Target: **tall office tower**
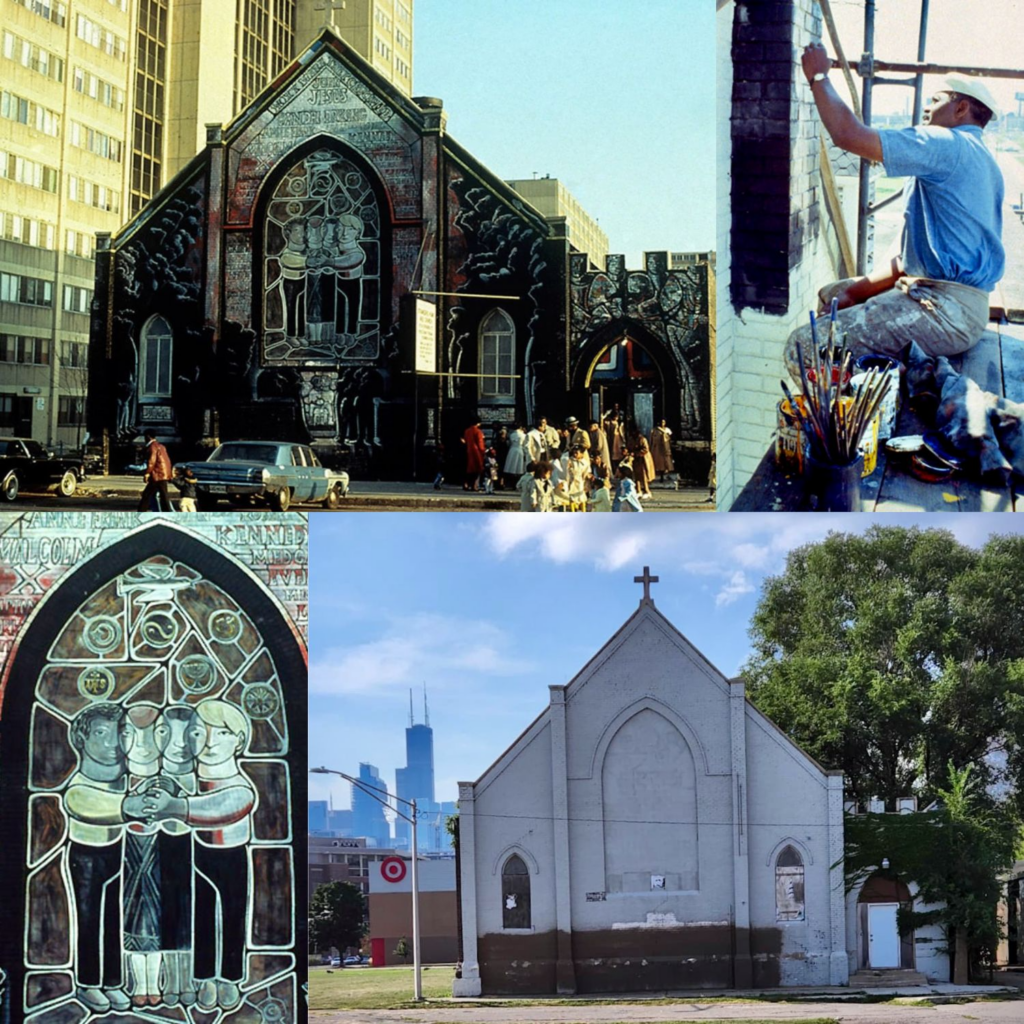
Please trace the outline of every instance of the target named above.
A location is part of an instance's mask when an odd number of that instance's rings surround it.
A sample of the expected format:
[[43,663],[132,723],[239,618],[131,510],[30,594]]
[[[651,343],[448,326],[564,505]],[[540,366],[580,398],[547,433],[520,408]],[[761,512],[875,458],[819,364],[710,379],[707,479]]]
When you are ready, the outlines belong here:
[[313,0],[302,0],[296,12],[296,48],[299,53],[321,30],[325,21],[330,19],[342,38],[406,96],[411,95],[412,81],[413,0]]
[[[228,123],[318,35],[331,17],[341,37],[407,94],[411,91],[412,0],[73,0],[0,0],[0,411],[0,432],[76,447],[83,443],[89,321],[93,286],[95,233],[115,232],[206,145],[208,124]],[[170,397],[173,382],[161,374],[162,360],[143,360],[136,386],[139,397]]]
[[328,830],[328,802],[324,800],[319,800],[315,801],[308,801],[308,832]]
[[[386,847],[390,845],[390,827],[384,815],[384,807],[372,796],[358,786],[352,784],[352,831],[354,836],[368,838],[377,846]],[[383,791],[380,795],[382,799],[386,799],[386,784],[381,778],[376,767],[367,763],[360,763],[358,779],[369,787]]]
[[[409,724],[406,730],[406,767],[396,769],[396,792],[399,797],[408,800],[426,801],[433,802],[434,798],[433,732],[430,726],[426,690],[424,686],[424,723],[415,725],[413,712],[412,693],[410,689]],[[400,818],[396,820],[395,833],[396,846],[411,847],[411,825]]]
[[569,243],[576,250],[587,254],[592,265],[603,270],[609,250],[608,238],[595,219],[585,209],[560,180],[546,176],[529,179],[510,179],[505,182],[526,199],[546,218],[565,218]]

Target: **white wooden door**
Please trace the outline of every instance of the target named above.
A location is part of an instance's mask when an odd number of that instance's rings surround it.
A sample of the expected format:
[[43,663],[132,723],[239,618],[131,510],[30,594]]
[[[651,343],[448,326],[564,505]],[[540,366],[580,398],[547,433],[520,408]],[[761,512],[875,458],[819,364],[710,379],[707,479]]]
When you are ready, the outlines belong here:
[[886,904],[868,904],[868,940],[869,966],[874,969],[900,967],[900,940],[897,925],[898,903]]

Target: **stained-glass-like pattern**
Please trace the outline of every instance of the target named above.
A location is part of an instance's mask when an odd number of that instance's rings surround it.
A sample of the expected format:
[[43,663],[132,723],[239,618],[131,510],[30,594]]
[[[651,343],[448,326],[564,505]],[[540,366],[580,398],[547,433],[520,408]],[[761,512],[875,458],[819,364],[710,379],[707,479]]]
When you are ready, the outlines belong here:
[[268,362],[336,365],[340,362],[364,362],[376,358],[380,344],[380,209],[369,180],[356,165],[331,150],[320,149],[304,158],[282,178],[267,207],[265,225],[264,317],[264,359]]
[[294,929],[296,876],[292,849],[288,727],[284,694],[271,651],[255,622],[224,589],[180,561],[158,554],[123,572],[83,601],[52,642],[36,684],[29,748],[24,1014],[28,1020],[84,1023],[114,1013],[118,1021],[249,1022],[298,1020]]

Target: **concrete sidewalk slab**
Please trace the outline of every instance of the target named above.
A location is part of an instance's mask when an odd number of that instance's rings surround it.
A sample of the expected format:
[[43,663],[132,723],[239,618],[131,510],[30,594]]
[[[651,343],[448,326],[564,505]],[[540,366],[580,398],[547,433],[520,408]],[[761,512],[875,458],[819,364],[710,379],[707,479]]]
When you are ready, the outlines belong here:
[[[343,512],[346,506],[357,508],[384,504],[399,509],[426,511],[518,511],[520,503],[518,494],[498,491],[492,495],[462,491],[460,487],[445,487],[436,492],[431,484],[423,483],[376,481],[356,481],[351,484],[348,496],[338,509]],[[707,488],[656,489],[651,499],[644,502],[645,511],[658,512],[699,511],[714,511],[715,506]],[[79,486],[79,495],[130,497],[138,498],[145,486],[140,476],[112,475],[104,477],[91,477]]]

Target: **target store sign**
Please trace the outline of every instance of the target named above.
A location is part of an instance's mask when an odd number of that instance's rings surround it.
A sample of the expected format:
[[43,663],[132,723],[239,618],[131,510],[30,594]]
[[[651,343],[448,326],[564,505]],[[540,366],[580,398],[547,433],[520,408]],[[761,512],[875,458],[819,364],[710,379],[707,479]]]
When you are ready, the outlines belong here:
[[407,865],[403,858],[395,856],[390,856],[381,861],[380,866],[381,875],[384,881],[389,883],[396,884],[401,882],[405,879],[407,872]]

